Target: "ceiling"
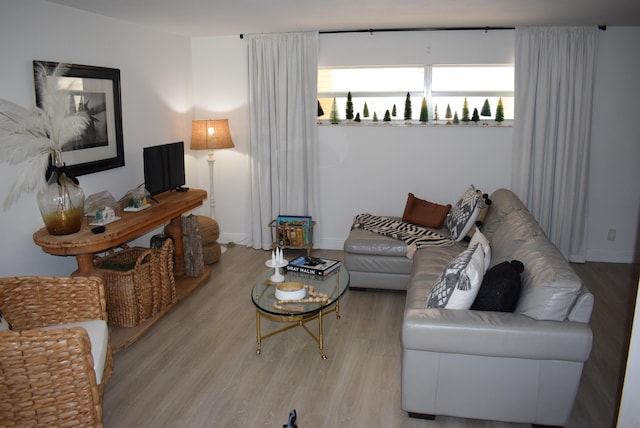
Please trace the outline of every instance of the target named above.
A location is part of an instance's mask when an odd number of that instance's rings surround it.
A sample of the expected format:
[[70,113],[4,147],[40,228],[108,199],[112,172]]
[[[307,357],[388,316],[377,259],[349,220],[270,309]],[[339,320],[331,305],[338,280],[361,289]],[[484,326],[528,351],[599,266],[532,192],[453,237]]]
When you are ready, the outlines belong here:
[[225,1],[215,0],[45,0],[55,3],[167,32],[189,37],[202,37],[236,35],[243,33],[268,33],[312,30],[327,31],[369,29],[467,27],[512,27],[520,25],[585,25],[640,26],[640,0],[353,0],[229,0]]

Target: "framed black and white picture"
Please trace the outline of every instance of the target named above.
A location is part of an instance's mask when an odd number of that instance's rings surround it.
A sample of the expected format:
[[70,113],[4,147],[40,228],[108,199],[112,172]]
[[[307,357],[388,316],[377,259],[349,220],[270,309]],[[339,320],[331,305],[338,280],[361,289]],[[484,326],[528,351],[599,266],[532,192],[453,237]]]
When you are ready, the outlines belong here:
[[[47,72],[47,79],[54,79],[62,81],[58,86],[63,87],[69,98],[69,114],[87,115],[88,124],[82,135],[62,147],[64,161],[71,174],[78,176],[124,166],[124,155],[122,129],[120,74],[120,69],[71,64],[65,64],[66,70],[59,75],[51,75],[59,63],[44,61],[33,61],[34,76],[37,80],[36,74],[38,66],[42,64]],[[36,104],[42,108],[38,92],[36,90]]]

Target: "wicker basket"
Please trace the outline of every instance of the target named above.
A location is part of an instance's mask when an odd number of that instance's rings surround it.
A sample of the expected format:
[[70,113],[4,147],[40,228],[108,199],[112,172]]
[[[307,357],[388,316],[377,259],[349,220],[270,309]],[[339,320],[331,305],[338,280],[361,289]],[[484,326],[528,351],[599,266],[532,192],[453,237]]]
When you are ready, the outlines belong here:
[[[95,263],[96,271],[104,278],[107,305],[108,321],[111,325],[126,327],[133,327],[156,313],[159,309],[158,303],[160,299],[153,297],[153,282],[157,282],[158,277],[153,265],[158,262],[158,258],[151,255],[154,250],[133,246],[97,259]],[[119,266],[125,267],[125,270],[115,270]]]
[[173,250],[174,248],[172,239],[166,239],[160,249],[153,250],[152,255],[154,261],[152,264],[157,276],[156,288],[154,286],[154,300],[157,300],[159,310],[169,305],[177,302],[176,287],[173,269]]

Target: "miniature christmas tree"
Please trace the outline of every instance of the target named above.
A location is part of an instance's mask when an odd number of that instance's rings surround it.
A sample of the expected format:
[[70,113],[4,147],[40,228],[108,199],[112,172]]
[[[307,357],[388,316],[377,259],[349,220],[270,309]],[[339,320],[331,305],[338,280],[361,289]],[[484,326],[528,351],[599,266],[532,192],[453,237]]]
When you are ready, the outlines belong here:
[[496,110],[496,112],[495,121],[500,125],[504,120],[504,109],[503,105],[502,100],[500,97],[498,103]]
[[364,118],[368,118],[369,116],[369,110],[366,102],[365,100],[363,111],[363,116]]
[[420,122],[424,124],[428,122],[428,106],[427,104],[426,97],[423,97],[422,101],[420,115],[420,119],[419,117]]
[[452,118],[452,117],[450,105],[448,103],[445,114],[445,118],[447,119],[446,125],[450,125],[452,124],[450,120],[448,120]]
[[374,110],[373,119],[372,118],[373,122],[378,122],[378,118],[376,113]]
[[319,101],[318,99],[317,110],[317,116],[320,117],[325,115],[323,114],[325,114]]
[[387,109],[384,116],[383,121],[388,122],[392,121],[391,120],[391,116],[389,110]]
[[471,120],[472,121],[476,123],[480,120],[477,108],[474,108]]
[[404,119],[407,120],[411,120],[412,116],[412,109],[411,104],[410,93],[408,92],[406,97],[404,115]]
[[391,116],[395,118],[396,116],[397,118],[397,113],[396,104],[394,104],[392,109]]
[[358,112],[355,117],[354,121],[357,122],[361,122],[360,115],[360,113]]
[[462,122],[469,122],[470,118],[469,117],[469,110],[468,105],[467,98],[465,97],[463,105],[462,114]]
[[330,114],[330,122],[333,124],[338,124],[340,121],[338,114],[337,107],[337,105],[335,97],[334,97],[332,102],[332,106]]
[[438,121],[439,119],[439,115],[437,105],[435,105],[434,108],[434,115],[433,117],[434,121]]
[[458,116],[457,111],[455,111],[453,119],[453,124],[457,125],[459,124],[459,120]]
[[352,120],[354,116],[353,113],[353,106],[352,97],[350,92],[348,92],[347,98],[346,109],[345,114],[346,112],[346,119],[348,120]]
[[488,99],[485,99],[483,106],[479,115],[489,117],[492,115],[491,112]]

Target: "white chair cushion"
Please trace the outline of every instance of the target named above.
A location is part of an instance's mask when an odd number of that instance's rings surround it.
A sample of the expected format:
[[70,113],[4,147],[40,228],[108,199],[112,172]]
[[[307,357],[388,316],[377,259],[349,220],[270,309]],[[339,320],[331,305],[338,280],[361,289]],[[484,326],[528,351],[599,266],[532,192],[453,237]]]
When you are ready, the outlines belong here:
[[102,320],[92,320],[80,322],[38,328],[45,331],[63,328],[80,327],[85,329],[87,331],[91,344],[91,352],[94,363],[94,369],[97,383],[101,384],[105,364],[108,345],[108,327],[106,321]]

